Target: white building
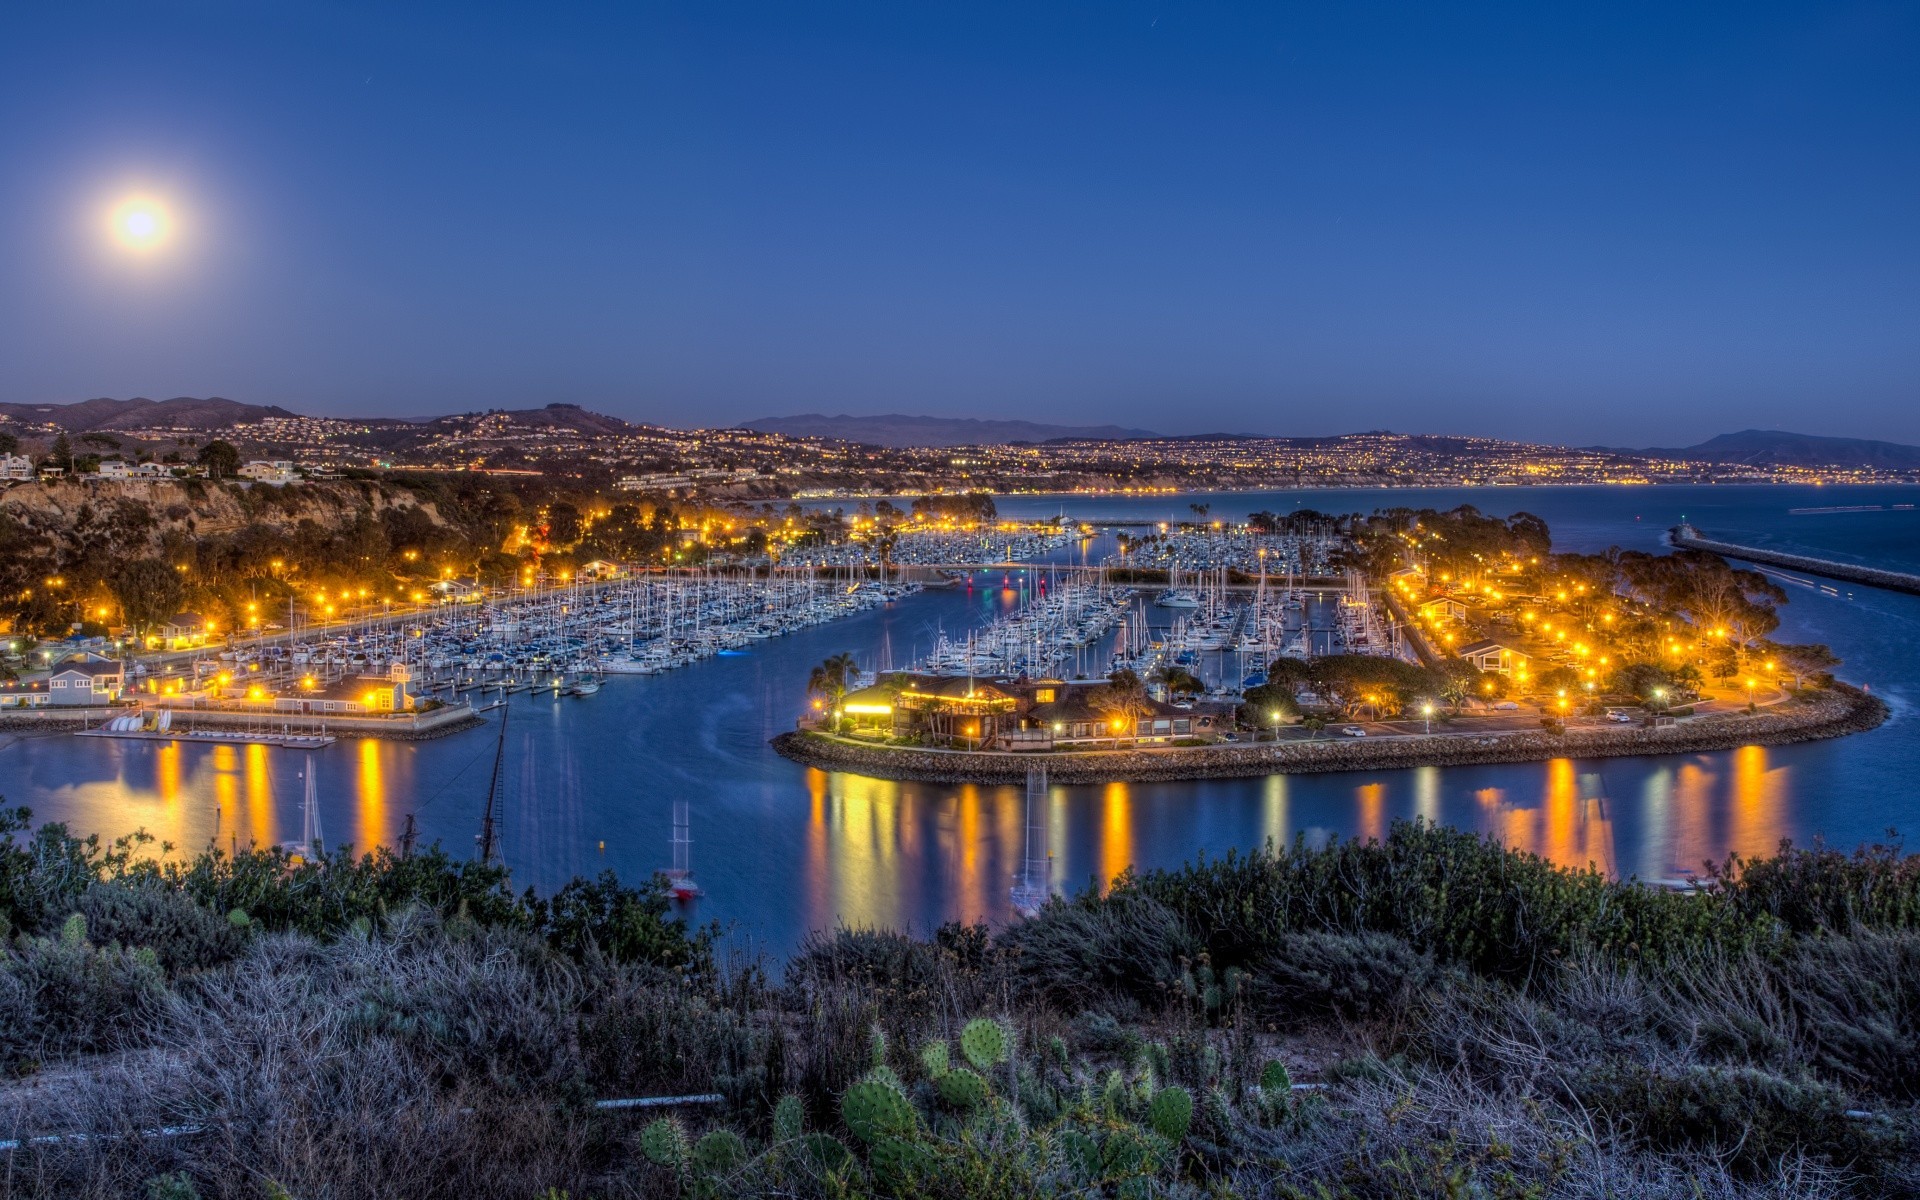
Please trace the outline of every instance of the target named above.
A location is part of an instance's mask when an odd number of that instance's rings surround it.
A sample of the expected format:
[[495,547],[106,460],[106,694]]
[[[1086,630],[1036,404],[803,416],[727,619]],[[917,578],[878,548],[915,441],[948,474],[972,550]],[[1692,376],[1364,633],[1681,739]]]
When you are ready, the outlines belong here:
[[35,477],[35,471],[32,459],[25,456],[9,454],[0,454],[0,481],[32,481]]
[[255,460],[248,463],[239,469],[240,477],[257,482],[278,486],[289,484],[298,480],[293,463],[285,460]]
[[118,459],[111,459],[100,462],[99,473],[100,478],[110,480],[146,480],[171,478],[171,473],[166,467],[156,463],[131,463]]

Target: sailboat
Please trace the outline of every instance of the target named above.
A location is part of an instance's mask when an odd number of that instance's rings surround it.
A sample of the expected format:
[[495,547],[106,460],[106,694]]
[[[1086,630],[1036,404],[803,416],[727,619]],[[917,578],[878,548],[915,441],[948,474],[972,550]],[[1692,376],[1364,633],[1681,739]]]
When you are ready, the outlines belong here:
[[287,850],[291,861],[301,863],[324,855],[323,837],[317,799],[317,782],[313,754],[306,755],[305,768],[302,774],[304,782],[303,805],[303,830],[300,842],[284,844],[283,848]]
[[1046,771],[1042,764],[1028,767],[1026,791],[1025,851],[1022,869],[1011,890],[1012,906],[1024,916],[1034,916],[1051,896],[1051,857],[1048,851],[1048,789]]
[[1155,606],[1166,608],[1195,609],[1200,607],[1200,600],[1191,589],[1183,589],[1178,586],[1178,566],[1169,564],[1169,587],[1154,599]]
[[689,900],[704,895],[704,891],[693,878],[690,867],[690,849],[691,841],[689,833],[688,804],[683,801],[676,801],[673,810],[673,834],[671,839],[673,866],[661,872],[666,880],[664,891],[675,900]]

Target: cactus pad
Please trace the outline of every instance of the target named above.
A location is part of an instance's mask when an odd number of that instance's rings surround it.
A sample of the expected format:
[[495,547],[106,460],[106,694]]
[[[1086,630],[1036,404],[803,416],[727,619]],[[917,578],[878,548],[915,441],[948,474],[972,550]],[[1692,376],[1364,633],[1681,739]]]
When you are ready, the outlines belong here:
[[852,1084],[842,1096],[842,1115],[849,1129],[862,1141],[872,1145],[880,1138],[909,1131],[914,1125],[914,1113],[910,1103],[900,1089],[888,1083],[869,1080]]
[[773,1115],[774,1136],[777,1141],[794,1141],[803,1135],[805,1126],[805,1111],[804,1104],[798,1095],[786,1094],[776,1103]]
[[944,1041],[933,1041],[926,1044],[920,1052],[920,1061],[928,1076],[937,1079],[946,1073],[950,1068],[949,1046]]
[[896,1137],[887,1136],[881,1138],[872,1145],[867,1156],[877,1181],[898,1191],[911,1184],[918,1175],[932,1167],[933,1159],[929,1151],[919,1144]]
[[936,1082],[936,1089],[942,1101],[956,1108],[967,1110],[972,1110],[984,1102],[988,1094],[987,1082],[980,1075],[966,1068],[958,1068],[941,1075]]
[[1263,1067],[1260,1078],[1260,1086],[1263,1092],[1283,1095],[1291,1091],[1291,1080],[1289,1071],[1283,1063],[1276,1060],[1269,1062]]
[[991,1019],[978,1018],[967,1023],[959,1036],[963,1055],[977,1070],[985,1071],[1007,1059],[1007,1037],[1001,1026]]
[[656,1120],[642,1130],[640,1139],[642,1149],[648,1159],[659,1165],[680,1169],[690,1155],[686,1134],[677,1119],[669,1117]]
[[727,1129],[718,1129],[703,1135],[693,1147],[691,1157],[694,1167],[704,1174],[722,1174],[732,1171],[745,1162],[748,1156],[746,1145],[738,1135]]
[[1149,1107],[1148,1120],[1153,1129],[1163,1137],[1176,1142],[1184,1139],[1190,1127],[1194,1108],[1191,1094],[1184,1087],[1170,1086],[1159,1091],[1153,1098]]

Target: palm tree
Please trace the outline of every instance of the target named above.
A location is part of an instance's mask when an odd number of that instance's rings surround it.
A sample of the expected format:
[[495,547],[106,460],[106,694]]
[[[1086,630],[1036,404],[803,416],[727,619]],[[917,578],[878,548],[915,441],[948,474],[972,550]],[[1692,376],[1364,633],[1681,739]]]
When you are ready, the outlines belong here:
[[813,669],[808,680],[807,694],[822,697],[830,711],[837,709],[859,671],[851,653],[841,653],[829,657]]

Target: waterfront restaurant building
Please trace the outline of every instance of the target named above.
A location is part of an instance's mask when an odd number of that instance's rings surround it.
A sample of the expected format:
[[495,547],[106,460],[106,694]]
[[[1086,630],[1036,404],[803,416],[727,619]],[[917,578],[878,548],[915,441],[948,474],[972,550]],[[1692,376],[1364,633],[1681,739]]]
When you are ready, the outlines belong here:
[[956,749],[978,749],[1019,728],[1019,698],[998,684],[960,676],[938,676],[902,673],[884,676],[873,685],[847,694],[840,703],[840,712],[858,732],[879,733],[898,738],[919,738],[927,745]]
[[1050,680],[1031,685],[1033,704],[1026,714],[1029,745],[1035,732],[1046,736],[1047,748],[1123,740],[1150,743],[1190,738],[1211,730],[1213,717],[1147,697],[1139,700],[1132,715],[1101,710],[1095,703],[1103,689],[1109,686],[1105,680],[1063,682]]

